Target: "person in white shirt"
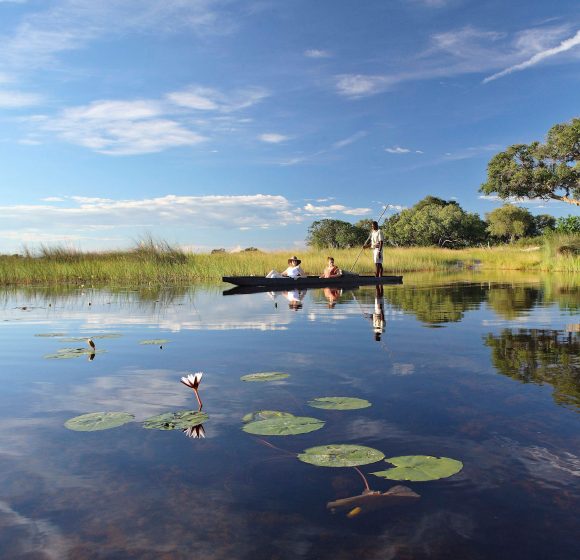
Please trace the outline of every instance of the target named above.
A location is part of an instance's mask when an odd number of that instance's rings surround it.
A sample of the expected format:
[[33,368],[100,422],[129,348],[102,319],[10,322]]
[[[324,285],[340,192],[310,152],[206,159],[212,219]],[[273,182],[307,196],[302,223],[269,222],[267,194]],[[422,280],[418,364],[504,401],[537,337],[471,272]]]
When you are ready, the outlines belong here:
[[373,250],[373,259],[375,266],[375,277],[383,277],[383,236],[382,232],[379,227],[378,222],[374,221],[372,222],[371,241],[371,247]]
[[300,278],[308,276],[300,266],[301,260],[294,256],[288,259],[288,265],[287,269],[280,273],[275,270],[271,270],[266,276],[266,278]]

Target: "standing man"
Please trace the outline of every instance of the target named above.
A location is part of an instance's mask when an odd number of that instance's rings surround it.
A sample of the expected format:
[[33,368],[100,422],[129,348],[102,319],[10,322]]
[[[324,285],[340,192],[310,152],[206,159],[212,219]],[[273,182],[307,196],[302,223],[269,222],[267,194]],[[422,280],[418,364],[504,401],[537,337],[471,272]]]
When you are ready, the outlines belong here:
[[377,221],[372,221],[371,242],[371,247],[373,250],[373,258],[375,266],[375,277],[383,277],[383,235],[380,229]]

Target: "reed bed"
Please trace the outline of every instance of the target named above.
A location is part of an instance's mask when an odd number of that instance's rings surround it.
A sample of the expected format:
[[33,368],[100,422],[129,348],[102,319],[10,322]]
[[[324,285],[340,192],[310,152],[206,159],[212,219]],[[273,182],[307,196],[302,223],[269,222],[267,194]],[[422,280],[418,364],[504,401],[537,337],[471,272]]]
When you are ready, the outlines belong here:
[[[81,251],[62,247],[41,247],[37,253],[26,252],[23,256],[0,256],[0,285],[49,285],[62,284],[75,285],[158,286],[221,280],[223,275],[264,275],[272,269],[284,270],[290,251],[263,252],[253,251],[233,253],[199,254],[185,252],[165,242],[145,238],[130,250],[98,253]],[[580,238],[576,236],[555,236],[536,246],[504,246],[458,250],[431,248],[386,248],[384,252],[384,273],[401,273],[417,271],[451,271],[476,269],[493,270],[531,270],[558,271],[574,273],[580,272]],[[340,250],[311,250],[300,252],[303,267],[309,274],[316,274],[323,270],[327,256],[332,255],[340,268],[363,274],[372,274],[374,269],[370,251],[364,250],[356,266],[352,266],[361,249]]]

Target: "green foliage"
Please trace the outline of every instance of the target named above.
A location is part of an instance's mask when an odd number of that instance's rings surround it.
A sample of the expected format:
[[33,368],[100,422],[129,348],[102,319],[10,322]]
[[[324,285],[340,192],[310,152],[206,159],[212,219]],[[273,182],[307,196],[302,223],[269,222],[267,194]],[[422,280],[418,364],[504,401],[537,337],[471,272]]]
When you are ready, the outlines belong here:
[[376,476],[393,480],[426,481],[436,480],[449,477],[461,471],[463,467],[463,463],[456,460],[444,457],[439,458],[430,456],[414,455],[416,456],[402,456],[386,459],[385,461],[394,465],[396,467],[381,471],[371,473]]
[[485,240],[485,224],[476,213],[466,213],[455,201],[446,201],[436,197],[428,196],[412,207],[390,217],[382,227],[387,242],[396,246],[430,246],[434,245],[443,247],[456,248],[477,244]]
[[132,421],[135,417],[131,414],[122,412],[97,412],[86,414],[72,418],[66,421],[64,425],[70,430],[77,431],[97,431],[115,428]]
[[59,349],[56,353],[50,354],[44,356],[45,359],[70,359],[90,355],[103,353],[106,351],[104,350],[88,348],[65,348]]
[[208,415],[199,411],[189,410],[191,411],[180,411],[165,413],[148,418],[143,423],[143,427],[147,429],[166,430],[184,429],[201,424],[209,419]]
[[319,397],[308,402],[308,405],[315,408],[331,410],[352,410],[366,408],[372,406],[370,402],[364,399],[349,397]]
[[288,378],[290,374],[279,372],[261,372],[259,373],[254,373],[245,375],[240,378],[242,381],[249,382],[266,382],[277,381]]
[[553,398],[559,403],[580,407],[580,333],[551,330],[523,329],[504,329],[499,335],[489,334],[485,337],[485,344],[492,349],[492,363],[498,372],[524,383],[549,384],[554,388]]
[[307,449],[302,453],[298,455],[298,459],[302,461],[316,466],[329,467],[350,467],[364,465],[378,462],[384,458],[384,454],[380,451],[366,446],[343,444],[332,444],[330,445],[318,446]]
[[[533,216],[533,229],[531,235],[536,236],[543,235],[555,230],[557,221],[555,217],[547,214],[542,214]],[[580,225],[580,219],[579,221],[579,227]]]
[[326,425],[324,421],[315,418],[294,416],[271,417],[273,418],[246,423],[242,428],[245,432],[256,435],[277,436],[297,435],[312,432],[320,429]]
[[552,127],[548,133],[545,145],[538,142],[513,145],[492,157],[487,168],[487,181],[481,185],[480,191],[488,195],[496,193],[502,199],[513,197],[555,199],[574,204],[580,204],[580,118],[574,118],[570,122],[558,124]]
[[560,217],[556,220],[555,229],[556,233],[569,234],[576,234],[580,235],[580,216],[576,215],[569,215],[565,217]]
[[324,219],[313,222],[309,228],[306,241],[308,245],[321,249],[326,248],[340,249],[341,248],[349,248],[363,245],[370,232],[345,221],[330,219]]
[[486,214],[486,218],[488,222],[487,230],[490,235],[500,240],[513,242],[517,239],[534,233],[534,229],[535,225],[533,216],[527,209],[518,207],[510,204],[507,204]]

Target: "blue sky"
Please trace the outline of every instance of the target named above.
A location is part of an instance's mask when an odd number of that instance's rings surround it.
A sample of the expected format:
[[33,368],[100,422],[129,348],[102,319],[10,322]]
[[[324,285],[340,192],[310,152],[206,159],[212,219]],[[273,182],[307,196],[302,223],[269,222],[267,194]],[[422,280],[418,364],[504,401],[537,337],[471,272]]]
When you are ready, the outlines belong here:
[[[307,227],[313,220],[328,217],[354,221],[380,213],[382,203],[407,207],[428,194],[457,199],[465,209],[483,214],[500,204],[477,193],[490,156],[512,143],[542,139],[550,126],[578,115],[580,84],[580,12],[577,1],[370,0],[356,3],[342,0],[246,0],[0,0],[0,251],[13,252],[27,245],[63,243],[89,250],[128,246],[146,232],[196,250],[245,247],[298,249],[303,246]],[[525,204],[535,213],[570,214],[578,210],[564,203]]]

